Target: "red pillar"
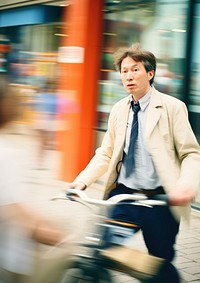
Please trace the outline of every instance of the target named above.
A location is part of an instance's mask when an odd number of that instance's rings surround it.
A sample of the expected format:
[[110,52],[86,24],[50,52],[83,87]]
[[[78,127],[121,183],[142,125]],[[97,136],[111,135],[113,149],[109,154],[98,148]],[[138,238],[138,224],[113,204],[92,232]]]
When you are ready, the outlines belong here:
[[61,106],[62,110],[60,116],[63,121],[64,128],[62,132],[59,136],[59,142],[61,153],[60,176],[62,180],[71,182],[76,176],[86,165],[94,153],[94,128],[96,124],[96,114],[98,91],[98,82],[100,70],[102,30],[102,16],[103,0],[73,0],[69,7],[67,7],[64,16],[63,34],[68,35],[63,37],[59,54],[60,68],[59,88],[60,98],[65,98],[66,104]]

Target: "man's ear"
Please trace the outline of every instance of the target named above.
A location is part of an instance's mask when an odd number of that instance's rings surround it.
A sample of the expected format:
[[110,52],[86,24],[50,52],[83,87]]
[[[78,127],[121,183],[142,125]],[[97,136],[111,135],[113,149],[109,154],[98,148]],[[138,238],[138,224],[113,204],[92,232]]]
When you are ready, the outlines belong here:
[[153,78],[155,73],[154,70],[152,70],[148,72],[149,81]]

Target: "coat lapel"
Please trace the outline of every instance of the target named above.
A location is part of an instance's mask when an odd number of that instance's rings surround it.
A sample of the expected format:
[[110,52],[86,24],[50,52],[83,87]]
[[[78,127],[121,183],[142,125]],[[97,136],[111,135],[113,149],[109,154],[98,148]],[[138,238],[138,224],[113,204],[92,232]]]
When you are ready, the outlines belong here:
[[118,121],[117,134],[120,140],[120,144],[121,143],[123,147],[124,145],[124,144],[126,133],[128,117],[129,113],[130,103],[130,97],[128,96],[125,101],[126,102],[121,105],[121,110],[119,111],[120,115],[120,117],[118,117]]
[[147,118],[145,134],[145,137],[148,139],[152,132],[159,120],[161,113],[162,102],[159,95],[158,94],[157,92],[153,87],[152,91],[152,95],[149,106]]

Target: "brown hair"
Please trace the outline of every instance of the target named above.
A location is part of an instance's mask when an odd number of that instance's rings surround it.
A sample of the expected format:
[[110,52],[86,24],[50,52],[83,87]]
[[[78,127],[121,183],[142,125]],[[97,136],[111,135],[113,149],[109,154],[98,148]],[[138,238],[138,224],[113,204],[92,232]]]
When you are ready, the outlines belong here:
[[10,84],[8,79],[6,75],[0,75],[0,128],[4,127],[7,123],[12,122],[16,117],[18,113],[18,104],[17,93],[14,89],[14,87]]
[[139,43],[135,43],[130,47],[121,48],[116,51],[114,55],[114,64],[117,70],[121,72],[121,64],[124,58],[129,57],[133,59],[134,61],[138,62],[142,62],[145,68],[146,72],[148,72],[154,70],[154,75],[152,79],[150,81],[150,85],[154,84],[153,83],[156,70],[156,59],[153,53],[150,52],[146,50],[142,49]]

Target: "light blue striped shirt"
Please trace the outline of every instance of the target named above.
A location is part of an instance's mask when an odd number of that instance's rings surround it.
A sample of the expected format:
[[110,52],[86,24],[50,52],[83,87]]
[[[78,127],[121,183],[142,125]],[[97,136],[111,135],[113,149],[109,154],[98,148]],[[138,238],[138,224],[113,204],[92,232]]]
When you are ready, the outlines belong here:
[[[128,178],[125,175],[125,168],[122,162],[122,164],[118,179],[118,183],[122,183],[127,187],[134,189],[154,189],[161,185],[159,178],[157,174],[151,157],[147,150],[147,147],[145,142],[144,135],[146,123],[148,108],[149,103],[151,98],[151,87],[149,92],[139,100],[141,110],[138,113],[138,138],[136,143],[135,152],[135,168]],[[133,117],[133,111],[130,106],[130,111],[127,124],[127,128],[125,144],[124,150],[127,154],[130,138],[131,129]]]

